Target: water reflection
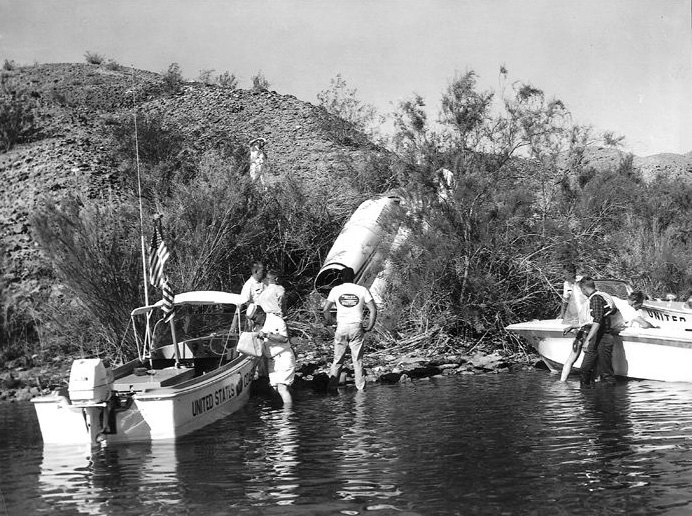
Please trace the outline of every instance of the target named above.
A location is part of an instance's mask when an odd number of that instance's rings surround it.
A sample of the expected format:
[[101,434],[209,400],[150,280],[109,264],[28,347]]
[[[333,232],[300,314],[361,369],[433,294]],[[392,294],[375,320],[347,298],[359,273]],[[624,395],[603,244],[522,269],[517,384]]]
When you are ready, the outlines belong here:
[[177,479],[175,470],[177,462],[174,443],[158,442],[160,443],[110,446],[101,448],[85,446],[44,446],[39,483],[40,493],[47,505],[61,511],[72,511],[84,514],[106,514],[119,505],[128,505],[128,511],[150,513],[160,505],[166,505],[165,500],[178,500],[180,495],[176,491]]
[[[633,381],[583,392],[573,381],[562,384],[553,376],[540,372],[439,379],[405,385],[377,386],[363,393],[347,389],[334,396],[300,392],[292,408],[278,409],[261,399],[252,399],[246,409],[175,442],[87,449],[78,447],[44,447],[36,437],[37,423],[26,409],[0,412],[0,483],[8,514],[245,514],[258,515],[349,514],[387,516],[391,514],[590,514],[608,512],[635,514],[681,514],[692,508],[692,404],[692,385]],[[16,432],[17,425],[26,425],[26,431]]]
[[272,410],[267,410],[260,414],[260,418],[264,426],[263,431],[263,446],[262,453],[255,457],[250,458],[247,463],[248,470],[256,472],[246,490],[246,496],[252,500],[273,500],[279,505],[291,505],[299,496],[297,492],[299,485],[296,469],[298,465],[299,435],[295,421],[296,415],[291,407]]
[[392,476],[388,457],[377,434],[378,426],[373,425],[374,412],[367,402],[369,393],[365,391],[353,391],[349,394],[344,394],[344,408],[337,420],[341,433],[335,449],[337,454],[336,463],[338,475],[342,480],[343,484],[335,493],[345,501],[357,501],[361,499],[380,499],[384,500],[401,495],[396,485],[396,474]]

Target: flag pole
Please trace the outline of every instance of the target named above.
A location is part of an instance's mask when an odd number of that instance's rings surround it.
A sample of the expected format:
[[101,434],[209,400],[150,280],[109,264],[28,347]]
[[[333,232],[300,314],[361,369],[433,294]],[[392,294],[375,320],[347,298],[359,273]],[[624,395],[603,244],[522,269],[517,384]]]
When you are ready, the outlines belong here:
[[[175,311],[174,306],[174,297],[170,297],[172,294],[168,280],[163,271],[164,264],[167,259],[159,256],[159,262],[157,265],[157,278],[162,282],[158,285],[161,288],[164,300],[168,300],[170,306],[164,302],[164,314],[165,312],[164,323],[168,321],[170,328],[172,345],[174,349],[175,363],[175,368],[180,368],[180,354],[174,322]],[[158,233],[160,240],[159,249],[165,245],[161,223],[162,215],[158,212],[154,217],[154,234]],[[151,272],[152,278],[155,277],[153,269]],[[165,310],[165,306],[169,306],[170,311]],[[152,249],[152,253],[157,252]]]

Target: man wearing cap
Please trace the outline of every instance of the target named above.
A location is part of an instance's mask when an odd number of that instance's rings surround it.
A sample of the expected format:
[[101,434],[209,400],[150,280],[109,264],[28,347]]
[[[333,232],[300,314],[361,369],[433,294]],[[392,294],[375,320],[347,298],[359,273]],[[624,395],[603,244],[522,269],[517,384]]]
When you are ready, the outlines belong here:
[[[334,341],[334,358],[330,372],[329,387],[334,390],[338,385],[341,369],[344,361],[347,348],[350,348],[354,370],[355,383],[358,390],[365,390],[365,378],[363,372],[363,346],[364,332],[371,331],[375,324],[377,315],[377,308],[371,294],[367,288],[353,283],[354,275],[353,269],[346,267],[341,272],[342,283],[331,290],[323,309],[323,315],[328,324],[332,324],[331,308],[336,305],[336,327]],[[363,326],[363,310],[367,306],[369,313],[368,325]]]

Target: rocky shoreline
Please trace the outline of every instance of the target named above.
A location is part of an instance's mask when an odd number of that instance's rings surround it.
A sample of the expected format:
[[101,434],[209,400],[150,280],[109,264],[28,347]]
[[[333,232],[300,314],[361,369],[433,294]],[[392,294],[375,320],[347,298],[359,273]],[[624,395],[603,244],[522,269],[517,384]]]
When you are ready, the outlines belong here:
[[[433,377],[444,376],[481,374],[497,374],[535,368],[538,360],[534,355],[520,354],[506,356],[496,350],[477,350],[470,354],[463,353],[428,356],[425,350],[421,349],[399,356],[382,351],[367,354],[364,361],[367,381],[388,384],[413,382]],[[49,393],[53,390],[67,386],[72,359],[56,360],[51,364],[40,365],[9,363],[0,374],[0,402],[10,402],[27,401],[35,397]],[[327,342],[318,347],[299,343],[295,345],[298,362],[294,390],[311,389],[319,391],[326,390],[331,356],[326,350],[332,348]],[[348,356],[341,382],[346,384],[353,383]]]

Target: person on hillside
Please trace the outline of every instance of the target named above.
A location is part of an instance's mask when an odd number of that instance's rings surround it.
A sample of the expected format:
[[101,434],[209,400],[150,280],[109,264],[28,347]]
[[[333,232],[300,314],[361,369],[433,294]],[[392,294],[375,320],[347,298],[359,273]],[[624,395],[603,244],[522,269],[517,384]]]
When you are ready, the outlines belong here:
[[262,138],[255,138],[249,142],[250,148],[250,177],[253,182],[258,184],[259,188],[263,191],[267,189],[264,174],[266,155],[264,148],[266,144],[266,139]]
[[563,323],[573,325],[578,322],[581,309],[586,300],[577,286],[577,282],[582,278],[576,275],[576,267],[572,262],[563,266],[564,281],[563,286],[562,301],[559,319],[563,319]]
[[290,343],[286,324],[282,317],[275,313],[265,313],[261,306],[257,306],[252,317],[255,328],[261,328],[257,333],[258,337],[264,340],[264,355],[268,360],[267,368],[270,386],[281,398],[284,406],[289,406],[293,403],[289,387],[294,383],[296,364],[295,355]]
[[[332,324],[331,308],[336,305],[336,327],[334,339],[334,358],[330,371],[329,388],[334,389],[338,386],[341,370],[344,361],[347,348],[350,349],[354,369],[355,383],[358,390],[364,390],[366,383],[363,371],[363,350],[364,333],[372,330],[375,324],[377,316],[377,308],[370,292],[366,287],[353,283],[354,277],[354,272],[352,268],[346,267],[341,272],[341,279],[342,283],[332,288],[323,309],[323,316],[328,324]],[[367,305],[369,316],[367,325],[363,327],[363,312]]]
[[582,292],[588,299],[589,314],[591,321],[589,331],[584,340],[583,348],[584,356],[580,370],[580,382],[582,386],[590,386],[593,382],[593,368],[598,364],[601,381],[613,385],[615,381],[612,361],[613,343],[612,334],[620,331],[624,323],[612,297],[607,293],[597,290],[593,278],[586,276],[577,283]]
[[632,310],[624,310],[623,315],[628,327],[643,328],[643,329],[652,328],[658,328],[647,320],[644,312],[642,308],[643,304],[646,297],[642,291],[634,291],[628,295],[627,301]]

